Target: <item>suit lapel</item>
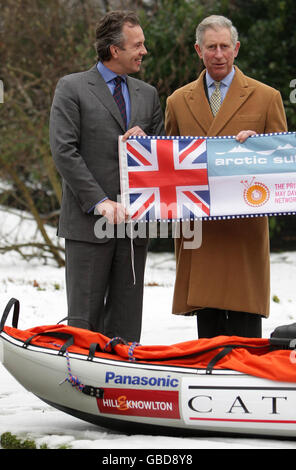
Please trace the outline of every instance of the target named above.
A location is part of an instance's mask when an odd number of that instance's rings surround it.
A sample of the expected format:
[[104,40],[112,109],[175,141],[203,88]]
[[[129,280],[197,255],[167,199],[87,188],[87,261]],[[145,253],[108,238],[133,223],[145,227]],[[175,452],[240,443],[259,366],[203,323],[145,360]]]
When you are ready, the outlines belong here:
[[225,98],[219,111],[208,130],[208,135],[213,136],[218,135],[229,121],[253,92],[255,88],[248,86],[247,80],[242,72],[235,66],[236,72],[231,85]]
[[127,83],[129,91],[131,110],[131,114],[130,119],[129,128],[131,128],[136,125],[136,121],[138,114],[138,110],[139,98],[138,100],[139,94],[139,87],[137,81],[134,80],[129,77],[127,77]]
[[90,91],[106,108],[110,112],[114,118],[122,128],[125,133],[125,128],[120,112],[116,103],[107,85],[98,70],[96,65],[90,69],[88,73],[88,87]]

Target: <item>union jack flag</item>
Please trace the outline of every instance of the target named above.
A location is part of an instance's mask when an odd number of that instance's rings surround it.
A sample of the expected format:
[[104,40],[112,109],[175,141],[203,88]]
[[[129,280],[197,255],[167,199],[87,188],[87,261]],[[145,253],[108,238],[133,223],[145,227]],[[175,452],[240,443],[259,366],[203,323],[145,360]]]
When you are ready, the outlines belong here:
[[125,142],[120,141],[120,152],[121,194],[132,220],[167,220],[176,219],[180,220],[206,217],[210,216],[210,195],[208,181],[206,139],[185,137],[175,138],[163,138],[138,137],[129,139]]

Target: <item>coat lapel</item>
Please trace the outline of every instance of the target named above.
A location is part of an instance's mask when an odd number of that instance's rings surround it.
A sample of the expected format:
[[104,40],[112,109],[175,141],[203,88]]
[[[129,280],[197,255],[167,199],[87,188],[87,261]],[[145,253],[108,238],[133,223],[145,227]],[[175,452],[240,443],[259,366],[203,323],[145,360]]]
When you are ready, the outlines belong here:
[[245,102],[251,95],[254,91],[255,87],[248,86],[247,80],[242,72],[236,67],[235,68],[236,72],[231,85],[225,98],[219,111],[208,130],[208,136],[214,136],[219,135],[225,126],[234,115]]
[[125,133],[125,128],[120,112],[116,103],[107,85],[98,70],[96,65],[90,69],[88,75],[88,86],[90,91],[106,108],[110,112],[114,118],[122,128]]
[[185,92],[185,100],[194,118],[202,129],[205,136],[214,136],[218,135],[233,116],[254,91],[255,87],[250,87],[243,73],[235,66],[236,72],[233,81],[218,113],[214,119],[204,88],[204,79],[205,71],[202,72],[199,77],[192,85],[188,92]]
[[210,106],[205,93],[204,86],[204,78],[205,71],[203,71],[195,82],[193,82],[191,88],[185,93],[184,97],[187,104],[194,118],[203,131],[203,135],[207,136],[208,130],[211,126],[214,119],[213,115],[211,111]]

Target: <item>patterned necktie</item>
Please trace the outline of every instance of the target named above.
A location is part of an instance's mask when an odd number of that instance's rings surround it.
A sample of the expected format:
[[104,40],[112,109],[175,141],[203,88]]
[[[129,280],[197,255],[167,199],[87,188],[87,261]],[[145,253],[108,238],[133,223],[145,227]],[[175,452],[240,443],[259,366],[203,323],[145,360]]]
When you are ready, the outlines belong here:
[[123,120],[125,128],[127,127],[127,123],[126,108],[125,101],[122,92],[121,83],[123,79],[119,76],[118,75],[115,79],[115,84],[116,82],[115,88],[113,94],[113,96],[117,104]]
[[221,99],[220,82],[214,81],[215,87],[215,89],[210,98],[210,104],[214,117],[217,114],[221,105]]

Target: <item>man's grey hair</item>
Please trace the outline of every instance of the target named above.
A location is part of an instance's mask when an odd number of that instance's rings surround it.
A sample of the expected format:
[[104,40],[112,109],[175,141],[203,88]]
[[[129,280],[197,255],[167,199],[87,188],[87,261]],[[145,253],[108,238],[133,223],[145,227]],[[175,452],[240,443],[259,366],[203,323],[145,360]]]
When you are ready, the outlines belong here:
[[200,48],[202,45],[205,31],[210,28],[216,31],[222,28],[226,28],[230,30],[232,44],[233,44],[234,48],[238,40],[238,34],[237,30],[229,19],[223,16],[216,15],[212,15],[207,17],[197,26],[196,31],[196,43]]

